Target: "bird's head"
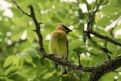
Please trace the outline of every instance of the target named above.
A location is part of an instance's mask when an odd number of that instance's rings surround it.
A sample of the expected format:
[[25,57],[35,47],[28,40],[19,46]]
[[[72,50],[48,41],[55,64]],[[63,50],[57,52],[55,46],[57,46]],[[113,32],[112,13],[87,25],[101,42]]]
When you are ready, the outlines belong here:
[[72,31],[73,30],[71,30],[64,25],[62,24],[58,24],[56,28],[56,30],[60,30],[66,32],[66,34],[67,34]]

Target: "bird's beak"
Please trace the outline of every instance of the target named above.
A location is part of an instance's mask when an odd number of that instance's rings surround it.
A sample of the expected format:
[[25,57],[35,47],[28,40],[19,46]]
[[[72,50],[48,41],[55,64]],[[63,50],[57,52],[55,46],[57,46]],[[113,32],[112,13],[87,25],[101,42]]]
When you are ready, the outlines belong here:
[[73,30],[67,29],[66,32],[67,34]]

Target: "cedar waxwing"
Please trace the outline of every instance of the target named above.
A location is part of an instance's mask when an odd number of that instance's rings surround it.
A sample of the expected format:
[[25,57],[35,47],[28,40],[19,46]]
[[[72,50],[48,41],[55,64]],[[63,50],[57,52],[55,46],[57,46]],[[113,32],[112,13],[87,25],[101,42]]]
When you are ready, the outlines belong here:
[[[58,24],[58,25],[55,29],[55,30],[51,35],[51,37],[49,43],[49,50],[50,54],[53,54],[54,56],[63,60],[67,60],[68,54],[68,40],[66,35],[71,31],[71,30],[66,27],[66,26],[62,24]],[[65,66],[61,66],[61,69],[63,74],[67,74],[66,67]],[[57,67],[57,63],[55,63],[55,67]]]

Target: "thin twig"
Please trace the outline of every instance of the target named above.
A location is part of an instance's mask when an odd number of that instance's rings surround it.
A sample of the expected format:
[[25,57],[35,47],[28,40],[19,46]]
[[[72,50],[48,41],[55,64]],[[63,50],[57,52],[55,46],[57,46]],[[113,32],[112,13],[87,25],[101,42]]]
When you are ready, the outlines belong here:
[[[107,41],[105,41],[104,43],[104,47],[105,51],[104,49],[106,55],[108,59],[111,59],[110,55],[108,54],[113,52],[110,52],[107,48]],[[106,51],[106,49],[107,49],[107,50]]]
[[30,15],[23,10],[16,2],[17,1],[13,0],[12,1],[18,8],[21,12],[30,17]]
[[87,9],[89,16],[91,14],[90,11],[89,5],[87,1],[88,0],[83,0],[83,3],[84,1],[87,7]]
[[107,36],[104,36],[96,32],[92,31],[85,31],[85,33],[89,33],[94,35],[99,38],[107,41],[114,44],[115,45],[121,46],[121,43],[112,39]]
[[78,63],[79,67],[84,67],[81,65],[80,58],[80,54],[77,50],[78,59]]
[[96,48],[101,50],[106,53],[113,53],[104,46],[105,47],[103,47],[98,44],[97,43],[94,39],[90,39],[90,41]]

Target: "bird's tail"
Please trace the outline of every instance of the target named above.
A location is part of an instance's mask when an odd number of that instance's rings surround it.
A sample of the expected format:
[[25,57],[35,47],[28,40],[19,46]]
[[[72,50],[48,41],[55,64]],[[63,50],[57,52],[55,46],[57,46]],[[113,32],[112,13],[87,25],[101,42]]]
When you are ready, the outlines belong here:
[[61,65],[61,68],[62,74],[67,74],[67,72],[66,67]]
[[[67,74],[67,70],[66,67],[61,65],[61,70],[63,75],[66,74]],[[55,61],[55,69],[59,68],[58,67],[58,65]]]
[[59,68],[58,67],[58,65],[55,61],[55,69]]

